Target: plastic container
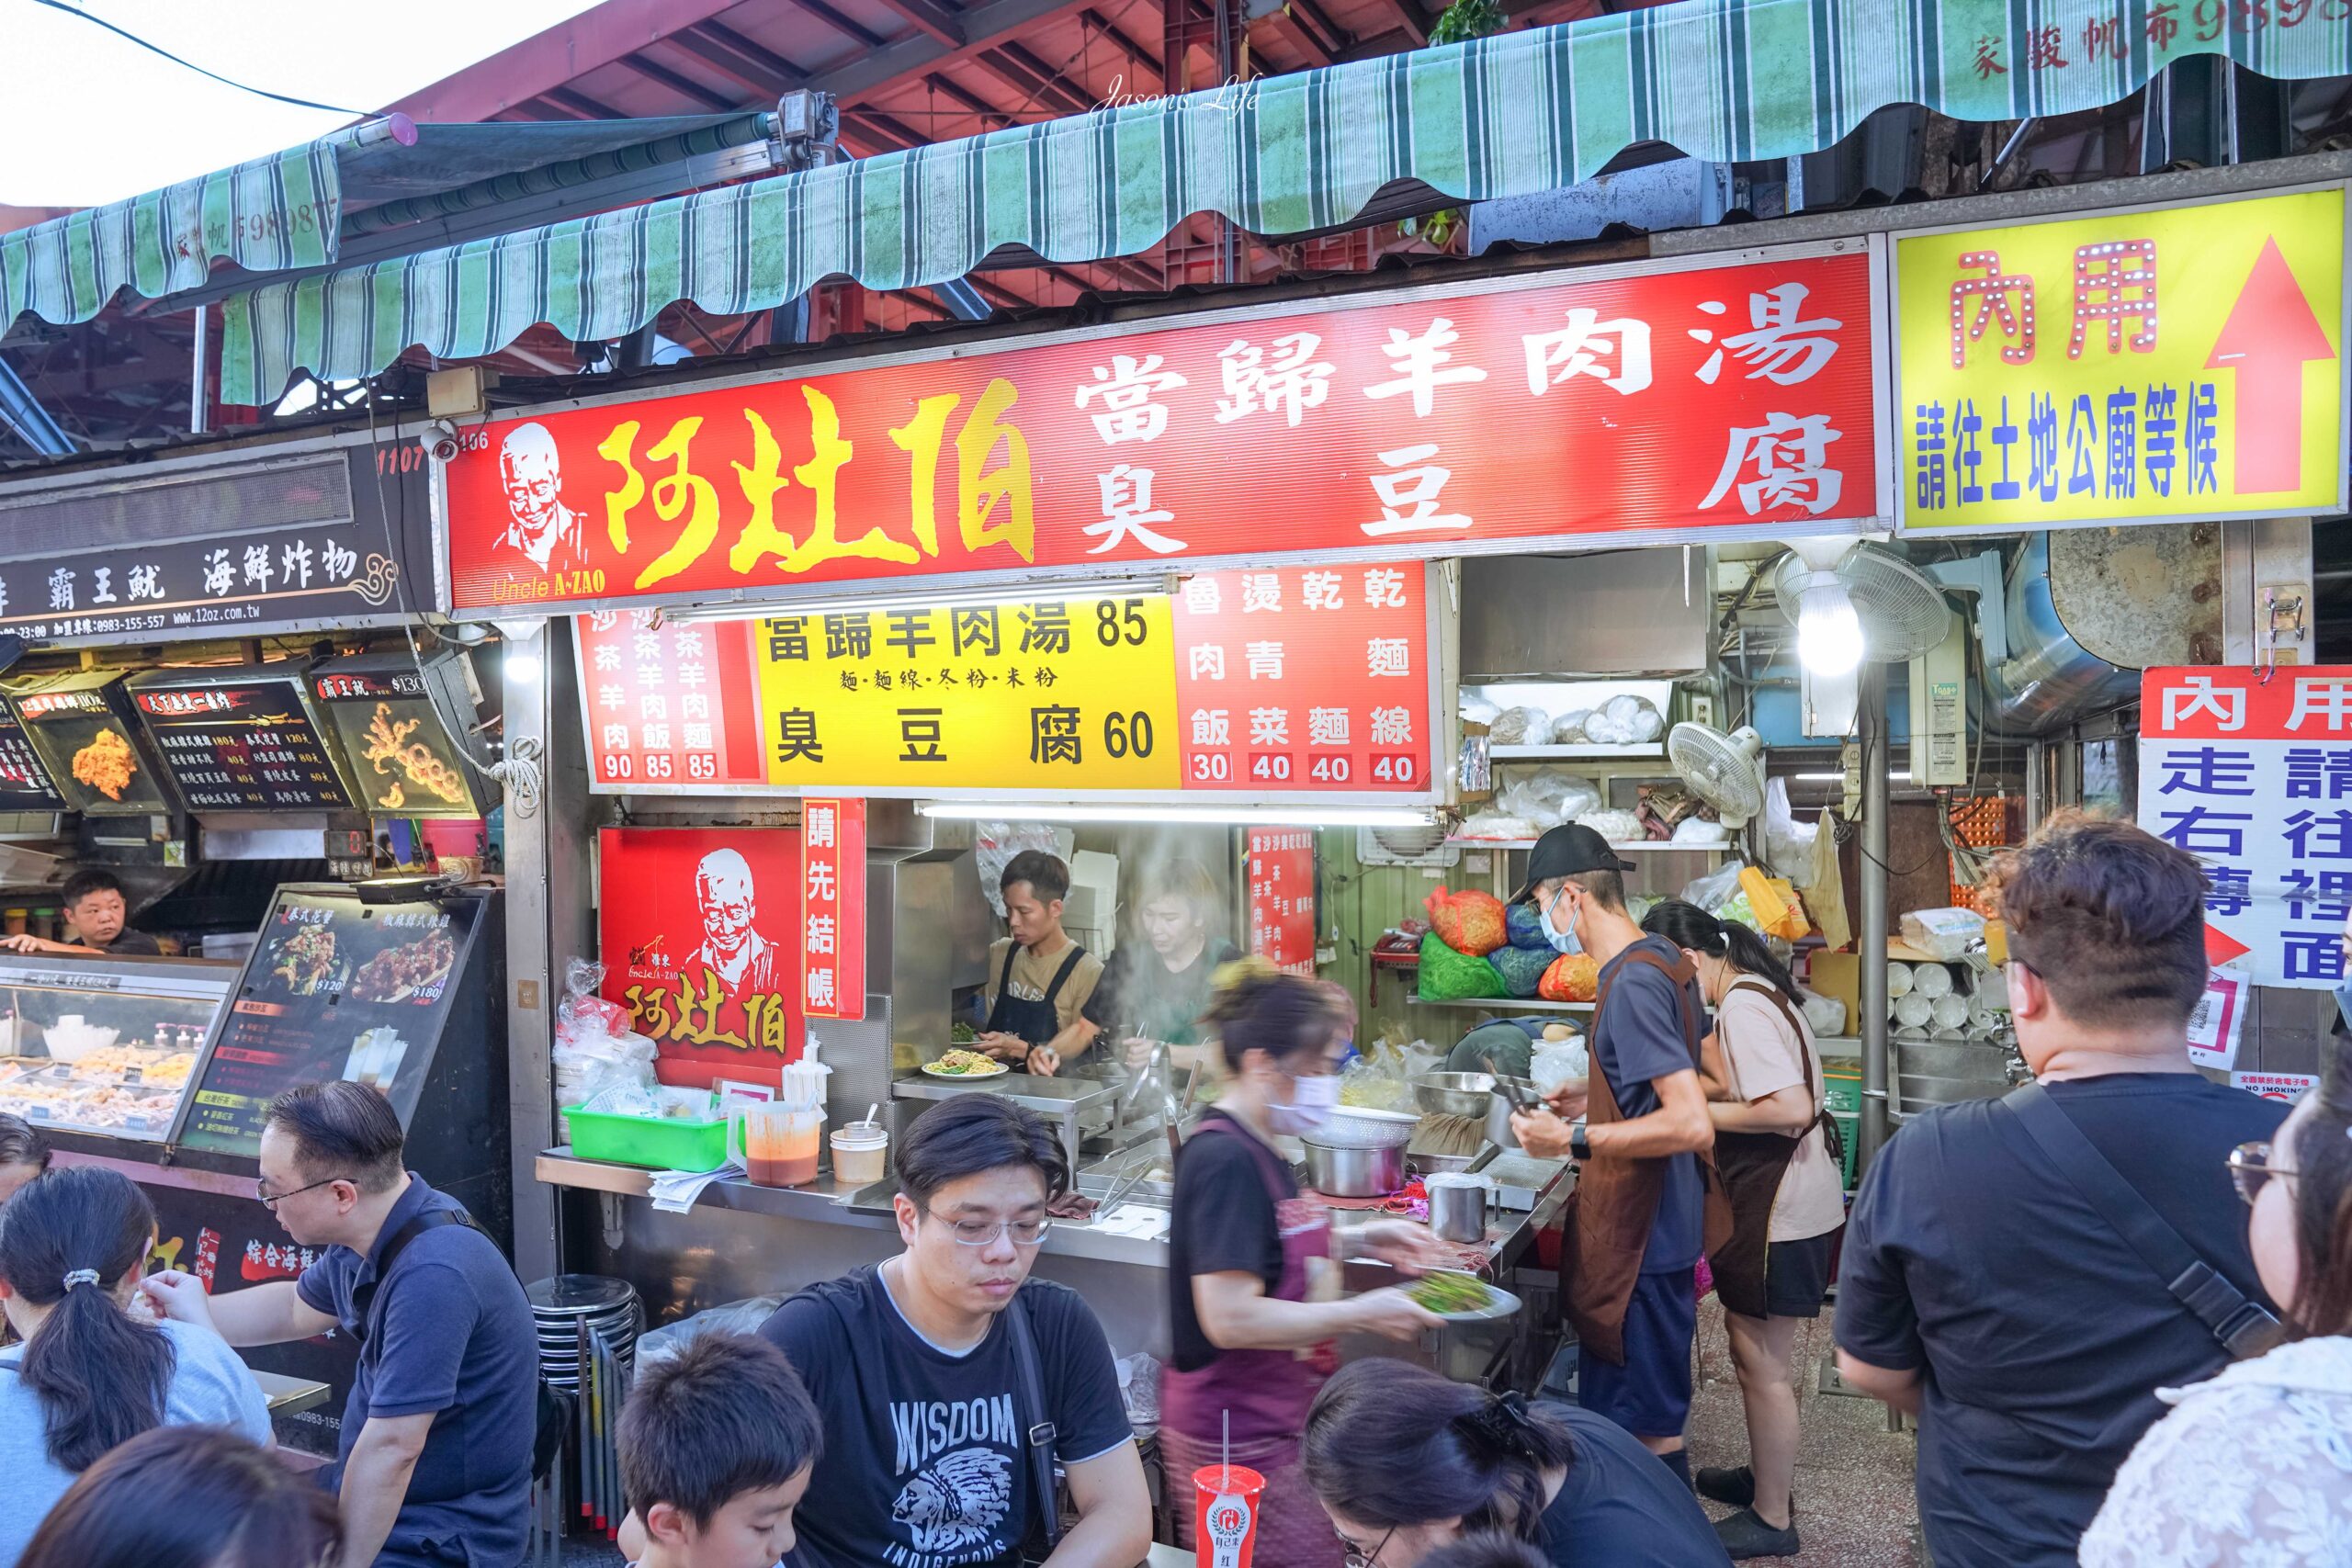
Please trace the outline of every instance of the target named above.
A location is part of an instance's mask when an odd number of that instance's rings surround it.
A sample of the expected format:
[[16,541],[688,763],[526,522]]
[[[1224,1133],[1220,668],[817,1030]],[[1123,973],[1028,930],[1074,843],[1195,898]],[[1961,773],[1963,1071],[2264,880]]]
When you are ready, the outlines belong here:
[[653,1168],[704,1172],[717,1168],[728,1159],[729,1122],[723,1119],[707,1121],[628,1115],[573,1108],[566,1113],[571,1123],[573,1153],[579,1156]]
[[775,1187],[796,1187],[810,1184],[817,1179],[825,1117],[823,1111],[774,1103],[745,1106],[733,1124],[741,1131],[737,1143],[748,1179],[755,1184]]
[[878,1122],[861,1121],[848,1123],[830,1134],[835,1180],[840,1184],[864,1186],[882,1180],[887,1175],[888,1137],[887,1130]]

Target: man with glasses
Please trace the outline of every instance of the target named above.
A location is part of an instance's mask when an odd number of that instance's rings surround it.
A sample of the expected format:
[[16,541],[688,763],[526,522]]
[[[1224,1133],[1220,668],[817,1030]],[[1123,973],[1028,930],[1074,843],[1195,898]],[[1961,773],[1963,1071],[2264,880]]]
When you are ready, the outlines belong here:
[[2218,1279],[2190,1296],[2265,1303],[2225,1160],[2236,1145],[2269,1139],[2288,1108],[2205,1079],[2188,1061],[2187,1022],[2205,989],[2204,874],[2194,858],[2130,824],[2064,812],[1995,867],[1993,893],[2008,934],[2005,982],[2019,1050],[2038,1082],[2007,1100],[1973,1100],[1912,1118],[1872,1162],[1856,1199],[1844,1246],[1835,1327],[1841,1375],[1860,1390],[1920,1417],[1917,1491],[1926,1543],[1939,1568],[2073,1568],[2078,1542],[2131,1447],[2163,1411],[2154,1391],[2206,1379],[2231,1358],[2218,1329],[2171,1289],[2179,1270],[2160,1269],[2106,1216],[2128,1198],[2152,1213]]
[[895,1150],[901,1255],[803,1291],[783,1303],[761,1329],[792,1360],[822,1414],[827,1440],[798,1516],[793,1568],[857,1568],[883,1562],[945,1568],[1016,1563],[1026,1540],[1039,1551],[1054,1499],[1043,1494],[1055,1460],[1063,1467],[1078,1518],[1045,1558],[1055,1568],[1132,1568],[1150,1549],[1150,1504],[1108,1344],[1097,1318],[1074,1290],[1028,1277],[1051,1224],[1046,1206],[1069,1185],[1061,1145],[1042,1118],[993,1094],[978,1090],[925,1111]]
[[208,1299],[201,1280],[176,1270],[150,1276],[144,1287],[162,1313],[183,1321],[210,1324],[233,1347],[306,1339],[337,1327],[365,1340],[340,1429],[338,1463],[321,1477],[341,1498],[348,1564],[511,1568],[525,1560],[537,1392],[537,1331],[522,1288],[494,1242],[462,1221],[463,1208],[403,1167],[403,1132],[389,1102],[372,1087],[341,1081],[297,1086],[270,1103],[260,1142],[257,1194],[297,1244],[327,1249],[298,1280],[273,1281]]

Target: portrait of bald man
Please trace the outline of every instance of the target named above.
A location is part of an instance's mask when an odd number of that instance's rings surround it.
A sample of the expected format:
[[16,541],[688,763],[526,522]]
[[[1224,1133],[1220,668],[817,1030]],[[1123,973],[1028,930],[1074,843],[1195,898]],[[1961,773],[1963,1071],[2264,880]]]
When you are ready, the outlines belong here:
[[501,480],[510,511],[510,523],[501,543],[522,552],[536,567],[546,569],[561,555],[576,559],[582,542],[582,516],[561,502],[560,454],[552,434],[542,425],[533,422],[517,427],[503,437],[499,457]]
[[756,902],[752,874],[742,854],[732,849],[718,849],[705,856],[697,865],[695,890],[705,933],[695,957],[720,976],[731,991],[773,992],[775,988],[776,948],[755,930]]

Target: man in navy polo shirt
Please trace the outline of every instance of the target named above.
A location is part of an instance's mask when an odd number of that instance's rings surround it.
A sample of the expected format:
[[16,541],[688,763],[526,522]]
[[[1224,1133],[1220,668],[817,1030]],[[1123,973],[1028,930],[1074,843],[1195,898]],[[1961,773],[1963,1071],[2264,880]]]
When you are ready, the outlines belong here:
[[[298,1086],[270,1104],[260,1145],[260,1195],[296,1242],[329,1250],[297,1280],[266,1283],[209,1301],[199,1280],[174,1270],[150,1277],[145,1286],[163,1312],[182,1321],[209,1322],[234,1346],[306,1339],[337,1326],[365,1341],[341,1430],[339,1460],[322,1477],[338,1491],[346,1535],[345,1563],[513,1568],[525,1558],[537,1384],[536,1330],[522,1288],[493,1242],[468,1224],[417,1220],[463,1210],[402,1166],[403,1134],[390,1105],[373,1088],[342,1081]],[[406,1235],[386,1277],[378,1278],[388,1248]]]

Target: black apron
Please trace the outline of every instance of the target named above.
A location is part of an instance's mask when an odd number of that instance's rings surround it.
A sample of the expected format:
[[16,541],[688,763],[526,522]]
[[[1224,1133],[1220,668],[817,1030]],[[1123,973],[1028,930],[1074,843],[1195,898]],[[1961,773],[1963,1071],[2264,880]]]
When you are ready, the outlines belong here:
[[[1734,1226],[1729,1240],[1708,1255],[1717,1293],[1726,1310],[1759,1319],[1768,1315],[1766,1280],[1770,1218],[1780,1184],[1804,1141],[1827,1126],[1826,1136],[1838,1132],[1826,1110],[1804,1028],[1794,1009],[1776,987],[1744,977],[1732,983],[1734,988],[1745,984],[1762,992],[1781,1011],[1795,1035],[1805,1062],[1807,1086],[1816,1117],[1795,1135],[1781,1131],[1747,1132],[1716,1131],[1714,1158],[1730,1197]],[[1835,1164],[1842,1152],[1833,1145],[1830,1156]]]
[[1021,945],[1010,942],[1001,972],[998,991],[986,1025],[986,1032],[1011,1032],[1035,1047],[1048,1044],[1060,1031],[1056,1005],[1058,994],[1086,953],[1074,942],[1041,1000],[1028,1000],[1013,998],[1011,988],[1012,967]]

